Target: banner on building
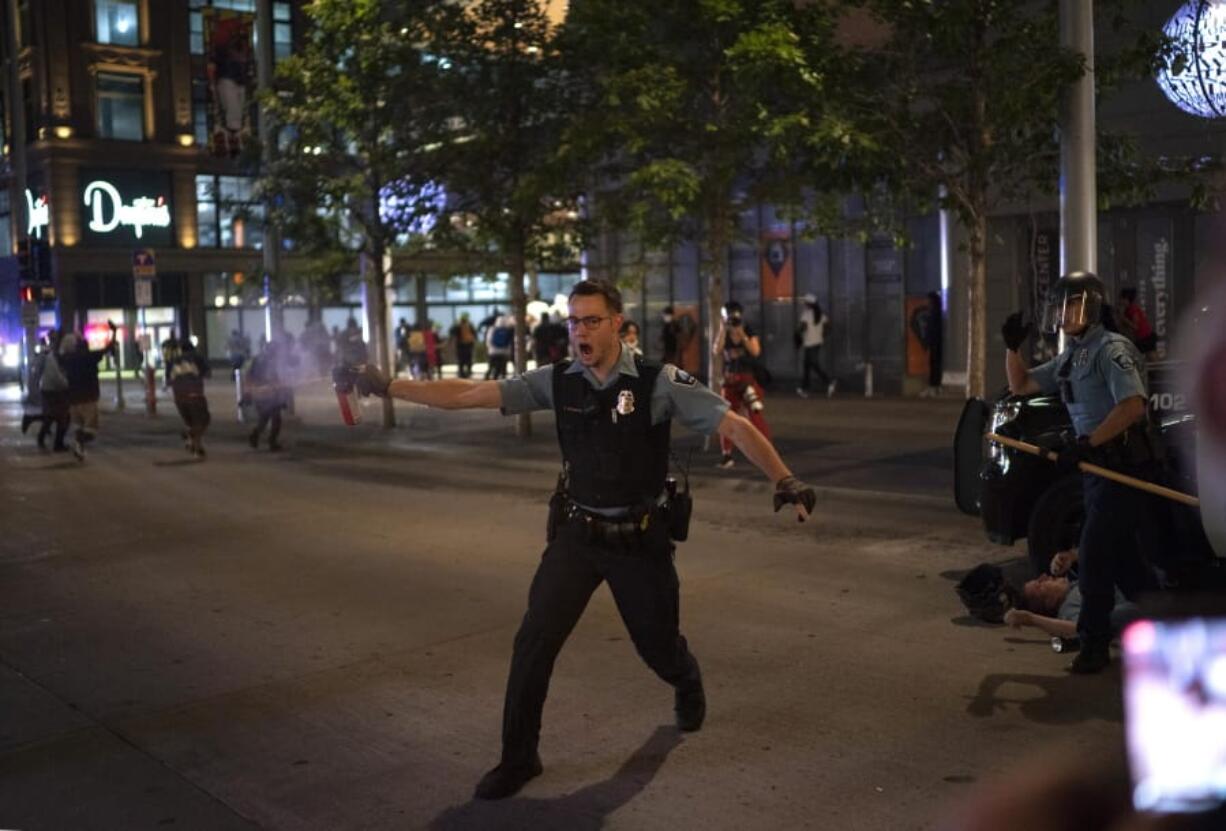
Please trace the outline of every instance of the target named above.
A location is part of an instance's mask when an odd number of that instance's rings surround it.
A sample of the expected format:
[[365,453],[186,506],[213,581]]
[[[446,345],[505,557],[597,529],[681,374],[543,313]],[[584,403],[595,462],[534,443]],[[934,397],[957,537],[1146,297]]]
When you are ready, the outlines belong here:
[[929,350],[927,346],[929,328],[932,324],[930,303],[927,295],[910,295],[905,298],[906,320],[906,374],[912,376],[927,376],[929,372]]
[[794,294],[794,261],[789,230],[766,231],[761,234],[761,246],[760,279],[763,301],[790,299]]
[[1174,275],[1172,249],[1172,241],[1174,237],[1174,222],[1167,217],[1146,217],[1137,222],[1136,246],[1137,258],[1136,280],[1137,302],[1145,313],[1156,337],[1155,358],[1164,361],[1168,355],[1173,309],[1173,281]]
[[256,86],[256,70],[253,40],[255,18],[252,14],[222,9],[208,8],[203,11],[203,20],[208,88],[209,151],[218,156],[237,156],[246,144],[252,140],[252,107]]

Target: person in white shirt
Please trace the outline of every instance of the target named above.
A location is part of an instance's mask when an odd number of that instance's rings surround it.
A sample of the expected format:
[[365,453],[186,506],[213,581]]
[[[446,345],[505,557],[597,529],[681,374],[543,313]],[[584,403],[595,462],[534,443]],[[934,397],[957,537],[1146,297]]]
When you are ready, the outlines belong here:
[[820,354],[829,320],[813,294],[807,294],[802,299],[804,306],[795,334],[795,341],[797,348],[803,348],[803,376],[801,385],[796,388],[797,395],[808,398],[811,372],[815,373],[821,383],[825,385],[828,397],[833,396],[838,382],[828,376],[820,364]]

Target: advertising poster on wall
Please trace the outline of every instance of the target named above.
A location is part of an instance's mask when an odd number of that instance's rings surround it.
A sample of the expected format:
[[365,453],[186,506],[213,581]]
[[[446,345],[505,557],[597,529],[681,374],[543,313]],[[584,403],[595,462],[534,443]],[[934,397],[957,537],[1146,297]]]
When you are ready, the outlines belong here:
[[907,325],[906,344],[906,373],[910,376],[927,376],[929,371],[928,329],[931,324],[932,316],[930,304],[927,295],[908,295],[905,300]]
[[256,71],[253,42],[255,18],[252,14],[223,9],[209,8],[204,10],[203,20],[208,88],[209,147],[212,155],[236,157],[246,144],[252,140],[252,103],[256,87]]
[[794,260],[791,249],[790,234],[788,230],[764,231],[761,236],[760,281],[763,301],[790,299],[794,293]]
[[1172,308],[1173,275],[1174,277],[1172,242],[1174,235],[1174,224],[1169,218],[1153,217],[1137,221],[1136,249],[1137,253],[1137,301],[1151,324],[1156,339],[1155,358],[1163,361],[1168,357]]

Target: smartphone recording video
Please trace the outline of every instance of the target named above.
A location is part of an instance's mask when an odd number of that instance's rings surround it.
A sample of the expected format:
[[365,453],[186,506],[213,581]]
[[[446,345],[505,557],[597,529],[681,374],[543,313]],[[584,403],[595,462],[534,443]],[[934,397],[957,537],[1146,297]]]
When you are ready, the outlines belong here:
[[1127,746],[1132,777],[1134,807],[1140,811],[1170,813],[1200,812],[1215,809],[1226,803],[1226,617],[1197,617],[1173,620],[1142,620],[1131,625],[1123,632],[1124,690]]

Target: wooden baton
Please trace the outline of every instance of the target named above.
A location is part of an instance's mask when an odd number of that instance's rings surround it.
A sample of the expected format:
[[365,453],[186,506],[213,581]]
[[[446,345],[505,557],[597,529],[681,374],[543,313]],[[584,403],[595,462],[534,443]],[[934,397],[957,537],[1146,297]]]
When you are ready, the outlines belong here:
[[[1086,462],[1081,462],[1077,465],[1081,471],[1092,474],[1166,498],[1199,509],[1200,503],[1197,497]],[[988,433],[987,438],[991,441],[1010,448],[1055,462],[1058,458],[1058,453],[1046,451],[1041,447],[994,433]]]

